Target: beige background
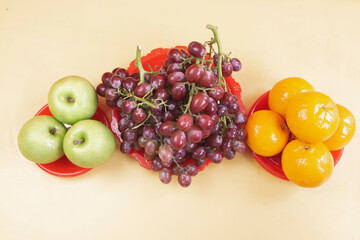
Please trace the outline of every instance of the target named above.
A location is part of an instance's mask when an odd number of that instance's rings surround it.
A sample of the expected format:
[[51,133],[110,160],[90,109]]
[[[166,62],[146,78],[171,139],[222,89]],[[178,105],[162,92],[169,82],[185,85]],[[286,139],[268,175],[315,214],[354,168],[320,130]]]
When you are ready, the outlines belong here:
[[211,166],[194,178],[191,187],[183,190],[175,179],[168,185],[161,184],[156,173],[141,168],[136,161],[117,150],[112,159],[102,166],[76,178],[58,178],[43,172],[34,164],[22,157],[17,148],[17,135],[20,128],[47,100],[47,93],[53,82],[66,75],[75,74],[87,78],[95,85],[99,83],[101,74],[118,66],[126,67],[135,56],[136,44],[142,44],[144,54],[154,48],[188,44],[191,40],[205,41],[211,37],[211,32],[204,27],[207,23],[218,24],[224,48],[243,61],[243,70],[233,75],[242,85],[244,102],[248,110],[256,98],[279,80],[291,76],[300,76],[312,83],[315,88],[329,95],[337,102],[346,106],[360,119],[359,95],[360,85],[360,1],[330,1],[259,1],[157,1],[98,1],[0,0],[0,100],[1,104],[0,143],[0,240],[83,239],[90,240],[107,239],[349,239],[360,239],[360,185],[359,136],[358,132],[346,150],[331,179],[319,189],[304,189],[270,175],[258,165],[249,153],[238,154],[234,160]]

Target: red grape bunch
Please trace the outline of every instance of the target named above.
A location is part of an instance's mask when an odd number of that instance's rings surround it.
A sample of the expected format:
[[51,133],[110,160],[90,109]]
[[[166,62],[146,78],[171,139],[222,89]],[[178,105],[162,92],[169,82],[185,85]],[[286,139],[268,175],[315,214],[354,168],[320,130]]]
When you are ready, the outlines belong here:
[[[217,164],[223,161],[223,158],[233,159],[236,152],[243,152],[246,147],[244,141],[247,135],[243,127],[247,120],[246,115],[239,111],[238,99],[229,90],[224,78],[241,69],[241,62],[236,58],[230,58],[228,54],[223,54],[216,26],[208,25],[209,29],[213,32],[214,38],[204,44],[194,41],[188,45],[187,51],[183,49],[173,48],[168,51],[167,58],[157,71],[145,71],[141,63],[141,48],[137,48],[136,60],[135,65],[140,72],[130,74],[123,68],[116,68],[111,72],[103,73],[102,82],[97,87],[97,93],[106,99],[107,106],[119,108],[121,117],[118,126],[122,141],[120,147],[121,152],[128,153],[133,149],[137,151],[144,151],[144,156],[151,160],[151,169],[159,172],[160,180],[164,183],[169,183],[174,175],[178,176],[178,181],[181,186],[186,187],[190,185],[192,176],[197,175],[199,166],[205,165],[206,158]],[[215,43],[217,47],[217,51],[213,48]]]

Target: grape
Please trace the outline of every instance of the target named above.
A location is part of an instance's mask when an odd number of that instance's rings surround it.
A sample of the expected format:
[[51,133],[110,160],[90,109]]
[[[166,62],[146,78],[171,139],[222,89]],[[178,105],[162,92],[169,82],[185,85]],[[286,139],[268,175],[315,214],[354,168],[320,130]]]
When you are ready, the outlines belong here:
[[102,76],[102,80],[103,84],[107,87],[111,87],[110,80],[110,79],[113,75],[112,73],[108,72],[104,73]]
[[171,170],[173,174],[177,176],[181,174],[182,170],[183,172],[182,168],[177,165],[178,164],[173,163],[171,166]]
[[231,141],[229,139],[225,138],[224,140],[223,138],[223,142],[220,148],[221,150],[224,154],[230,151],[231,151],[232,147]]
[[159,177],[162,183],[167,184],[171,181],[171,171],[169,169],[165,168],[161,169],[159,173]]
[[140,123],[144,122],[147,116],[145,111],[141,108],[136,108],[132,113],[132,118],[136,121],[134,122]]
[[223,140],[222,136],[215,134],[213,134],[209,137],[208,142],[211,148],[217,148],[221,146],[223,141]]
[[209,159],[213,162],[217,164],[221,163],[223,161],[223,157],[220,151],[218,150],[212,150],[208,155]]
[[233,69],[232,64],[230,63],[224,62],[222,65],[222,73],[223,77],[225,77],[226,78],[231,76]]
[[200,158],[202,159],[194,159],[194,164],[197,166],[203,166],[205,164],[206,160],[205,158]]
[[158,142],[154,139],[150,139],[152,140],[149,140],[145,143],[144,148],[145,153],[149,154],[150,155],[156,154],[155,153],[158,148]]
[[171,145],[173,149],[179,150],[183,148],[185,146],[186,142],[186,136],[184,132],[180,130],[177,130],[173,132],[171,136]]
[[126,69],[122,68],[116,68],[117,70],[118,71],[114,72],[115,68],[113,71],[113,73],[118,75],[123,79],[124,79],[129,76],[128,71]]
[[168,111],[175,111],[178,107],[176,101],[172,100],[169,100],[167,103],[167,107]]
[[137,85],[134,91],[134,94],[138,97],[142,98],[151,90],[151,86],[150,84],[145,82],[146,83],[143,83],[139,85]]
[[241,128],[237,129],[237,140],[243,140],[247,138],[247,133],[245,129]]
[[182,131],[186,132],[190,130],[190,129],[193,125],[193,117],[189,114],[184,114],[180,116],[177,121],[177,128]]
[[225,153],[224,152],[224,157],[229,160],[233,159],[235,156],[235,152],[232,150],[229,151]]
[[195,57],[201,58],[205,55],[206,51],[206,49],[201,43],[195,41],[191,42],[188,46],[188,50],[191,55]]
[[152,170],[158,172],[156,171],[160,171],[163,167],[163,166],[159,157],[155,157],[155,158],[151,160],[150,165],[150,166]]
[[207,129],[201,130],[203,134],[202,140],[203,139],[204,139],[208,138],[211,134],[211,128]]
[[245,151],[246,149],[246,144],[242,141],[236,140],[232,142],[232,149],[235,151],[240,153]]
[[182,84],[178,83],[176,83],[172,86],[171,91],[171,95],[172,99],[176,100],[180,100],[184,98],[186,94],[186,86]]
[[121,68],[116,68],[112,70],[112,74],[116,74],[116,72]]
[[218,107],[217,113],[218,117],[221,117],[226,115],[227,113],[227,107],[225,105],[221,104],[219,104]]
[[192,154],[192,157],[195,159],[200,159],[205,157],[206,153],[205,147],[203,146],[198,146],[194,151]]
[[131,129],[137,125],[137,124],[132,118],[128,118],[127,123],[127,127]]
[[163,64],[163,68],[167,69],[169,66],[169,65],[173,63],[173,62],[170,61],[170,59],[166,59]]
[[134,131],[130,129],[126,129],[125,131],[121,133],[121,136],[123,140],[131,144],[135,141],[137,140],[137,133]]
[[142,134],[146,139],[152,139],[156,137],[156,135],[155,128],[151,125],[145,125],[143,129]]
[[107,88],[106,87],[104,83],[99,83],[96,89],[96,90],[99,96],[104,97],[105,97],[105,92]]
[[173,150],[174,156],[174,160],[178,162],[178,163],[182,163],[186,160],[185,158],[186,154],[186,150],[183,148],[178,150]]
[[173,85],[177,82],[184,82],[185,80],[185,74],[182,72],[173,72],[169,74],[167,78],[168,83],[172,86]]
[[186,50],[182,49],[180,49],[182,58],[186,59],[186,58],[190,57],[189,56]]
[[204,111],[204,113],[209,114],[207,115],[211,115],[216,114],[218,107],[217,109],[217,104],[215,100],[213,98],[209,97],[209,102],[207,106]]
[[211,129],[214,125],[214,121],[213,120],[209,115],[205,114],[201,114],[196,117],[196,121],[195,122],[198,127],[203,130],[205,130],[207,129],[211,131]]
[[124,100],[123,98],[119,98],[116,102],[116,107],[121,108],[122,104],[123,104]]
[[170,137],[172,134],[176,129],[176,122],[170,121],[165,121],[167,122],[162,123],[159,129],[159,133],[163,136],[166,136]]
[[156,102],[152,101],[152,105],[153,104],[157,107],[153,108],[151,106],[150,110],[153,115],[158,115],[162,114],[162,113],[164,109],[164,105],[159,103],[161,103],[161,101],[160,100],[154,101]]
[[231,102],[228,107],[228,110],[230,114],[235,114],[239,112],[239,106],[237,102]]
[[219,122],[219,118],[217,114],[213,114],[212,116],[211,114],[211,117],[214,123],[215,124]]
[[113,75],[110,79],[110,83],[111,87],[116,89],[121,87],[122,81],[123,79],[118,75]]
[[133,112],[136,108],[137,107],[135,101],[131,100],[125,100],[122,105],[122,108],[121,109],[124,113],[129,114]]
[[167,55],[169,60],[174,63],[180,63],[184,60],[181,59],[182,55],[181,51],[179,49],[175,48],[169,50]]
[[231,63],[233,70],[233,71],[237,71],[241,70],[242,66],[242,65],[239,59],[235,58],[233,58],[231,59]]
[[218,134],[222,128],[222,125],[220,123],[216,123],[212,129],[211,130],[211,134]]
[[119,94],[115,93],[118,91],[116,89],[112,88],[108,88],[107,90],[106,88],[105,95],[106,100],[113,102],[116,102],[119,98]]
[[120,145],[120,151],[123,153],[129,153],[132,149],[132,145],[129,143],[125,141],[123,141]]
[[164,116],[163,121],[173,121],[175,120],[175,116],[173,112],[169,111],[168,111],[164,113]]
[[214,54],[213,58],[213,62],[215,66],[217,66],[219,57],[219,54],[217,53],[215,54]]
[[161,89],[156,90],[155,94],[155,98],[159,98],[165,101],[168,100],[169,96],[169,92],[165,89],[163,88],[159,88]]
[[210,87],[214,82],[214,75],[213,71],[209,69],[205,69],[203,74],[201,78],[199,79],[198,84],[203,87]]
[[245,124],[247,121],[247,116],[243,113],[240,113],[236,114],[234,121],[236,124]]
[[198,169],[196,165],[195,167],[195,165],[191,163],[189,164],[185,167],[185,172],[189,174],[191,176],[196,176],[198,173]]
[[193,64],[186,70],[185,74],[185,78],[188,82],[193,83],[195,83],[199,81],[203,76],[205,71],[204,70],[202,66],[198,64]]
[[198,144],[196,143],[190,142],[192,141],[187,141],[184,148],[186,151],[186,152],[191,153],[198,147]]
[[203,133],[200,128],[196,127],[198,126],[195,126],[191,127],[189,131],[187,133],[187,137],[189,141],[193,143],[197,143],[201,141],[203,137]]
[[209,101],[209,96],[205,93],[199,93],[194,96],[190,105],[191,112],[194,113],[199,113],[203,111],[207,106]]
[[165,144],[171,146],[171,138],[169,137],[164,137],[163,142]]
[[132,145],[135,151],[139,151],[143,149],[138,143],[136,140]]
[[161,73],[158,73],[154,75],[151,78],[150,83],[153,88],[154,86],[154,89],[160,89],[165,87],[166,83],[166,79],[165,75]]
[[216,85],[217,86],[213,86],[208,92],[209,96],[213,98],[215,100],[220,100],[222,99],[224,95],[224,91],[223,87]]
[[169,163],[171,164],[173,157],[173,152],[172,148],[168,145],[161,145],[158,149],[158,154],[164,166],[166,165],[163,163]]
[[171,64],[170,64],[166,71],[168,75],[174,72],[182,72],[183,70],[182,64],[180,63],[173,63]]
[[131,76],[128,76],[134,79],[138,79],[137,80],[141,77],[140,76],[138,72],[135,72],[129,75]]
[[122,84],[122,87],[129,92],[133,92],[135,89],[137,85],[137,83],[134,78],[130,77],[129,77],[125,78],[125,79]]
[[229,92],[225,92],[224,95],[221,100],[221,103],[225,105],[225,106],[229,106],[234,100],[234,99],[233,95]]
[[231,140],[235,140],[238,136],[237,135],[238,133],[236,128],[229,128],[231,127],[227,128],[226,132],[225,133],[225,137]]
[[144,148],[146,143],[148,140],[146,137],[142,136],[141,135],[138,139],[138,141],[137,141],[139,146],[143,148]]
[[119,121],[118,126],[118,130],[121,132],[125,131],[125,130],[127,127],[127,119],[125,118],[123,118]]
[[185,173],[181,173],[178,177],[178,181],[181,186],[184,187],[188,187],[191,183],[191,176],[189,174]]

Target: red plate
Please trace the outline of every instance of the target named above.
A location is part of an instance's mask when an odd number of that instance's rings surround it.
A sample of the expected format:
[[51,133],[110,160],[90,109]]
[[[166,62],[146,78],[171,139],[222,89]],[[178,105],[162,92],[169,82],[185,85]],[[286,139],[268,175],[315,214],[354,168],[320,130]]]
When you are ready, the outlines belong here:
[[[67,157],[64,154],[64,156],[55,161],[51,163],[43,164],[37,164],[40,168],[46,172],[56,176],[63,177],[72,177],[80,175],[85,173],[91,170],[93,168],[83,168],[73,164],[73,163],[69,161]],[[99,121],[106,125],[109,129],[110,128],[110,124],[105,114],[100,107],[98,107],[92,119]],[[36,114],[35,116],[44,115],[46,115],[53,116],[50,111],[47,103],[46,105],[41,108]]]
[[[150,71],[149,64],[155,70],[157,66],[160,68],[167,57],[167,53],[169,49],[158,48],[153,50],[147,55],[141,58],[143,66],[145,70]],[[238,99],[241,113],[245,113],[245,108],[241,100],[241,88],[239,84],[231,77],[225,79],[230,89],[231,93],[235,95]],[[111,129],[120,142],[122,142],[121,135],[118,129],[118,123],[121,118],[118,108],[110,108],[111,118]],[[134,149],[128,154],[137,160],[141,166],[147,169],[151,170],[150,164],[151,160],[144,158],[144,150],[136,151]],[[130,65],[127,70],[128,70],[129,74],[139,71],[135,66],[135,60],[130,63]],[[211,161],[208,158],[203,166],[199,167],[199,171],[204,170],[206,166],[208,166]],[[190,163],[193,163],[193,159],[190,159],[185,162],[185,166]],[[182,46],[176,46],[176,48],[187,49],[186,47]]]
[[[277,177],[285,180],[289,180],[284,173],[282,168],[281,161],[281,153],[275,156],[271,157],[266,157],[259,155],[252,151],[251,152],[252,154],[255,158],[258,163],[267,171],[273,175]],[[254,113],[255,112],[261,110],[269,110],[268,101],[269,91],[268,91],[258,98],[249,110],[248,117]],[[344,150],[342,147],[342,149],[334,151],[330,151],[334,159],[334,165],[336,165],[340,159]]]

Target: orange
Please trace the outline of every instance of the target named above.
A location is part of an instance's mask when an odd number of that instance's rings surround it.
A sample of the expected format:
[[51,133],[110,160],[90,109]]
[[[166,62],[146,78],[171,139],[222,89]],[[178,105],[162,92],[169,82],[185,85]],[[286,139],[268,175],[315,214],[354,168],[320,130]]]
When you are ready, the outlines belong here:
[[248,136],[247,141],[248,146],[256,153],[260,155],[268,157],[273,156],[281,152],[287,143],[289,136],[289,130],[284,120],[280,115],[273,111],[269,110],[262,110],[254,113],[248,118],[248,121],[245,127]]
[[351,112],[346,108],[345,107],[338,104],[337,103],[337,107],[339,111],[340,121],[339,120],[339,125],[335,133],[327,140],[324,143],[328,148],[331,151],[340,149],[347,145],[350,141],[354,135],[355,131],[355,118]]
[[339,124],[339,113],[336,104],[331,99],[331,98],[324,94],[319,92],[305,92],[307,93],[302,93],[296,96],[290,101],[286,114],[286,121],[291,132],[298,138],[304,141],[312,143],[322,142],[330,138],[335,132]]
[[332,173],[334,165],[333,158],[330,152],[327,148],[323,143],[307,143],[301,140],[295,139],[287,144],[282,153],[282,167],[285,174],[289,179],[289,180],[298,185],[304,187],[315,187],[319,186],[325,182],[329,179]]
[[284,119],[286,116],[286,112],[288,105],[289,101],[295,96],[300,93],[305,92],[314,91],[312,85],[305,80],[301,78],[295,77],[290,77],[282,80],[276,83],[271,90],[269,94],[268,102],[270,110],[272,110],[280,114]]

